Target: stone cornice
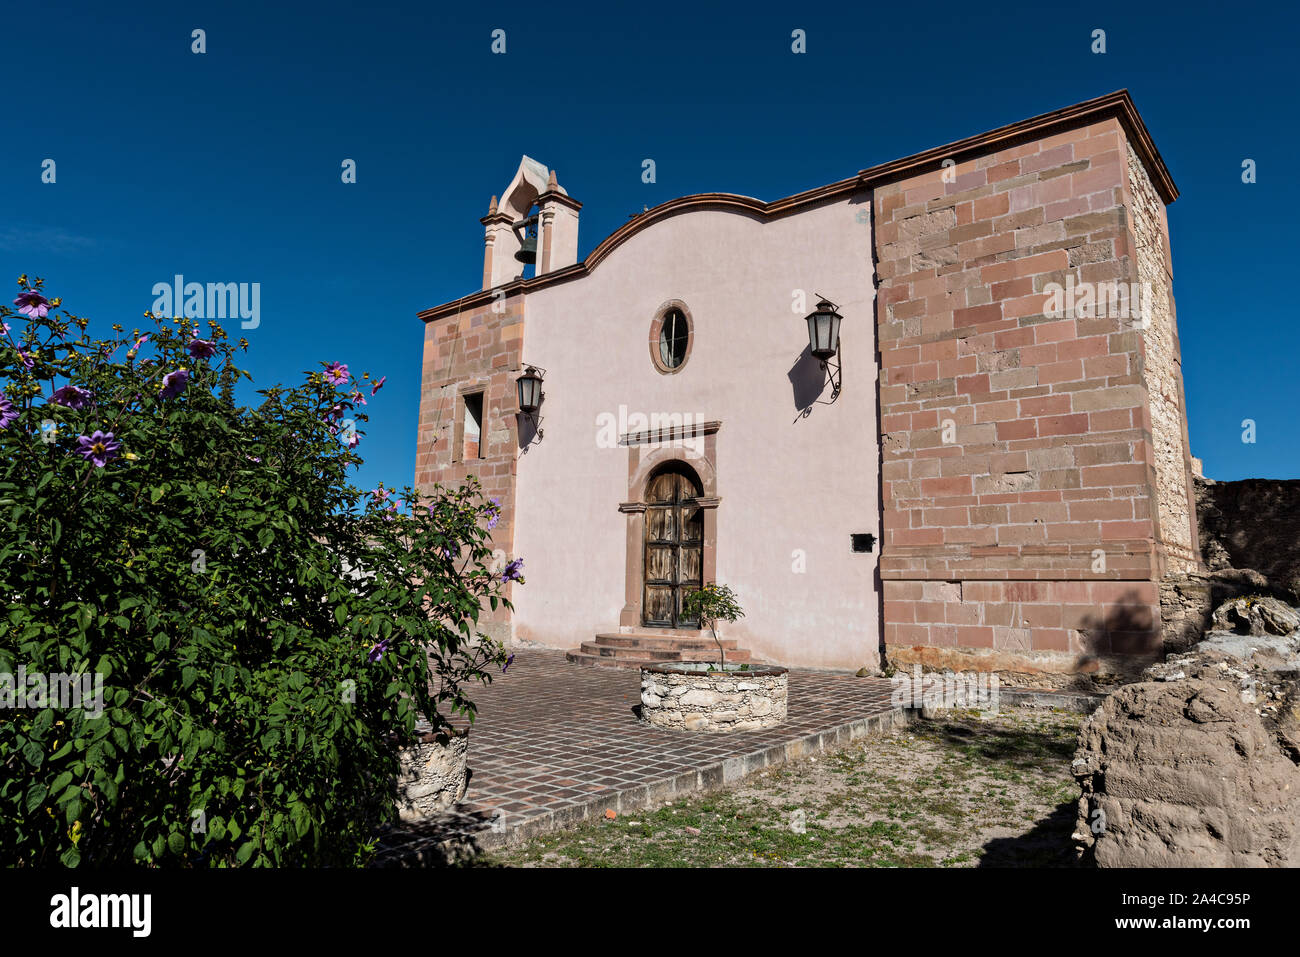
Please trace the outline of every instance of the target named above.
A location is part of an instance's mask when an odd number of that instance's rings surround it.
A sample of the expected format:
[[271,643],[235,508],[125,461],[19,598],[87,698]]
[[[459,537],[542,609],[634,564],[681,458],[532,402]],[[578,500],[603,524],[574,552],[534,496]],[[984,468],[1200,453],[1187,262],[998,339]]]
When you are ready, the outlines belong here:
[[721,421],[708,421],[687,425],[675,426],[659,429],[651,429],[620,435],[619,446],[626,446],[676,441],[697,436],[716,433],[721,427]]
[[1121,122],[1132,145],[1146,166],[1153,183],[1166,204],[1174,202],[1180,194],[1127,90],[1120,90],[1106,95],[884,164],[862,170],[858,178],[864,186],[872,186],[938,169],[944,159],[957,159],[964,155],[980,154],[1010,147],[1018,143],[1046,137],[1056,132],[1113,116]]
[[548,190],[538,195],[535,201],[538,207],[554,203],[555,204],[562,205],[577,211],[581,209],[583,204],[567,194],[552,190]]

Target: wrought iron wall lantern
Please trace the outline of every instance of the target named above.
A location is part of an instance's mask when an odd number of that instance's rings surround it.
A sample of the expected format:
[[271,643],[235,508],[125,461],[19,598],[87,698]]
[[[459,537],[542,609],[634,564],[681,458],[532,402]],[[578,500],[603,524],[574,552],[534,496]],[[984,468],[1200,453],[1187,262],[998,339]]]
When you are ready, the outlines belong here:
[[[839,355],[841,316],[836,305],[819,295],[819,301],[815,311],[806,317],[811,355],[820,361],[823,369],[829,372],[832,389],[831,402],[835,401],[841,391],[842,379],[842,360]],[[831,366],[832,359],[836,360]]]
[[542,386],[545,370],[530,365],[525,367],[524,373],[516,380],[517,394],[521,413],[529,419],[538,438],[544,438],[542,429],[538,427],[537,413],[545,396]]

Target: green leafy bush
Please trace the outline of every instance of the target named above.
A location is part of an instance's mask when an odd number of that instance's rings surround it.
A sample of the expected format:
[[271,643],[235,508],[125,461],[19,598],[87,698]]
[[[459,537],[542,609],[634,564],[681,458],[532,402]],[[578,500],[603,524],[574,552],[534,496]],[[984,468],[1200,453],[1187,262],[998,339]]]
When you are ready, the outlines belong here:
[[[494,572],[488,534],[499,512],[473,485],[423,496],[410,489],[363,492],[348,483],[367,403],[383,383],[359,380],[335,362],[294,388],[268,388],[256,409],[234,404],[235,348],[215,322],[203,340],[190,320],[153,319],[149,333],[92,342],[84,319],[64,313],[24,276],[14,311],[0,306],[0,677],[0,808],[0,865],[141,863],[154,866],[353,865],[365,862],[376,826],[392,818],[400,749],[415,740],[419,718],[445,736],[452,716],[474,717],[469,691],[506,663],[503,648],[475,632],[481,607],[504,602],[505,582],[519,579],[520,561]],[[23,707],[14,697],[17,670],[102,681],[102,695],[75,707]]]

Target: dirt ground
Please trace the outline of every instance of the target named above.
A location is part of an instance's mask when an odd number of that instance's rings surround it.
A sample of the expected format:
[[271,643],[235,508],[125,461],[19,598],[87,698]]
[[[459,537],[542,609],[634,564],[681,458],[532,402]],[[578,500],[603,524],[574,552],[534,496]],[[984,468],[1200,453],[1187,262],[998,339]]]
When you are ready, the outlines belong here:
[[957,710],[855,743],[845,749],[759,772],[731,788],[547,835],[520,847],[487,855],[474,862],[476,866],[516,867],[917,866],[1069,866],[1075,861],[1071,834],[1079,789],[1069,772],[1082,715],[1041,709],[1004,708],[999,714]]

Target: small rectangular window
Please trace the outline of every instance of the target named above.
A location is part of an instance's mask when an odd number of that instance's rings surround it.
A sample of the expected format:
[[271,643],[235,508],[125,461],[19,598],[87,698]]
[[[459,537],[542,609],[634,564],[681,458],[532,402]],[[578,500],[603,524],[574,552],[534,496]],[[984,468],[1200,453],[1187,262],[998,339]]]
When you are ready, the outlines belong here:
[[482,433],[483,411],[484,398],[482,393],[464,395],[465,406],[463,434],[463,460],[483,458],[484,444]]

